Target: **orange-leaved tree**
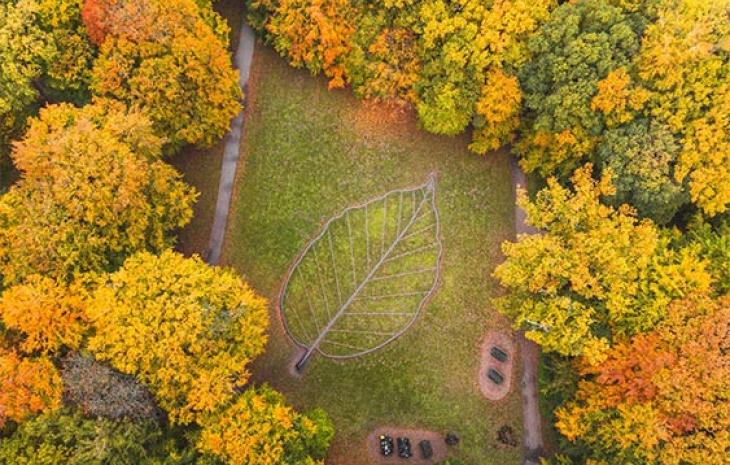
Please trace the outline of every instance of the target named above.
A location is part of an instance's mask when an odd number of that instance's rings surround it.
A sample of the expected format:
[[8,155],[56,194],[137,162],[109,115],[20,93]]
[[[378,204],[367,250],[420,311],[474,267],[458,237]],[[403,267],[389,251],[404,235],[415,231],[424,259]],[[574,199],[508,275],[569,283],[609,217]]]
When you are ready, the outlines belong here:
[[418,78],[421,67],[417,42],[418,36],[411,29],[403,27],[389,27],[378,24],[382,29],[374,32],[371,27],[363,27],[354,32],[352,39],[352,49],[346,60],[346,69],[347,79],[357,96],[365,98],[392,99],[413,103],[417,100],[413,87]]
[[694,296],[672,303],[665,319],[654,331],[623,340],[611,349],[606,360],[598,366],[584,366],[576,398],[558,410],[557,428],[571,441],[579,441],[591,451],[590,456],[597,460],[609,460],[613,463],[643,463],[649,465],[726,465],[730,443],[730,297],[712,298],[705,296]]
[[31,359],[21,357],[14,351],[8,351],[0,348],[0,428],[9,420],[21,422],[33,414],[50,411],[59,408],[61,404],[62,383],[59,374],[51,361],[46,358]]
[[260,8],[264,5],[273,12],[265,29],[272,35],[274,48],[281,54],[288,56],[293,66],[307,68],[314,74],[322,72],[330,78],[329,88],[343,87],[345,83],[345,73],[344,60],[351,47],[350,38],[355,29],[353,22],[355,10],[349,0],[285,0],[273,2],[265,0],[255,2],[255,7]]
[[265,332],[268,324],[265,300],[257,295],[233,272],[208,266],[197,257],[187,258],[169,250],[158,256],[143,252],[129,258],[120,269],[108,277],[108,282],[97,288],[87,310],[96,333],[89,339],[89,348],[98,359],[109,361],[114,368],[136,377],[151,389],[161,407],[168,411],[173,422],[189,423],[197,420],[200,415],[213,412],[232,398],[237,387],[246,383],[249,376],[247,365],[262,352],[267,338]]
[[0,295],[0,319],[7,329],[18,331],[24,336],[19,348],[28,355],[38,352],[48,355],[55,353],[64,346],[73,349],[79,348],[87,327],[85,312],[85,290],[78,283],[70,287],[46,277],[31,275],[22,283],[9,288]]

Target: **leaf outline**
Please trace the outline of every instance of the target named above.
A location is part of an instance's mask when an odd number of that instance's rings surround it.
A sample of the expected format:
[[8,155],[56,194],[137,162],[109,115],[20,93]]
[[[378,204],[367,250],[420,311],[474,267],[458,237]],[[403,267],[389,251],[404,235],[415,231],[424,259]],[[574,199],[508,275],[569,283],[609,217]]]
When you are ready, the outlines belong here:
[[[430,300],[439,285],[443,252],[440,217],[436,202],[436,173],[431,173],[425,183],[416,186],[394,189],[361,203],[349,206],[330,218],[320,227],[320,231],[306,244],[289,267],[278,297],[278,311],[287,336],[299,347],[306,351],[295,367],[301,371],[309,358],[316,352],[331,359],[349,359],[369,354],[382,348],[404,334],[415,322],[424,307]],[[311,251],[319,268],[315,246],[326,237],[330,247],[330,255],[333,261],[338,296],[341,292],[332,246],[331,226],[345,218],[349,237],[353,279],[356,285],[356,269],[352,246],[351,227],[349,213],[353,211],[365,210],[364,220],[367,229],[368,215],[368,206],[384,201],[384,216],[387,216],[387,199],[396,194],[401,194],[397,219],[397,235],[387,250],[383,251],[386,226],[385,217],[383,221],[383,239],[380,257],[374,266],[370,267],[370,251],[369,238],[366,232],[366,250],[369,272],[355,288],[344,304],[340,301],[339,307],[333,316],[327,311],[328,320],[323,329],[319,330],[319,323],[315,321],[315,326],[319,333],[311,344],[300,340],[290,326],[286,310],[286,302],[289,286],[295,278],[295,273],[299,273],[299,278],[306,283],[299,267]],[[423,272],[433,272],[430,289],[405,295],[423,294],[412,312],[353,312],[346,312],[352,303],[369,284],[377,280],[396,276],[375,277],[382,269],[382,265],[392,259],[397,259],[402,257],[389,255],[408,238],[429,230],[433,230],[433,247],[436,251],[433,269],[408,270],[401,275],[411,275]],[[328,353],[321,349],[322,343],[346,346],[348,345],[325,340],[330,333],[340,331],[334,328],[345,315],[411,315],[411,318],[396,331],[387,333],[388,337],[371,348],[348,347],[358,352],[341,355]],[[416,207],[414,203],[410,218],[401,231],[401,214],[403,194],[411,193],[415,195],[416,191],[423,191],[423,196]],[[421,216],[422,207],[428,207],[433,215],[434,223],[420,231],[409,231]],[[357,333],[357,330],[347,329],[344,333]],[[323,301],[328,305],[326,294],[323,290]],[[309,301],[309,289],[304,291]],[[301,318],[297,311],[293,311],[297,318]],[[415,250],[403,255],[420,252]],[[370,334],[380,334],[376,332],[366,331]],[[398,297],[396,295],[376,297]],[[317,279],[322,279],[319,271]],[[317,312],[311,311],[315,318]],[[299,324],[303,330],[305,325]],[[311,299],[309,305],[311,310]]]

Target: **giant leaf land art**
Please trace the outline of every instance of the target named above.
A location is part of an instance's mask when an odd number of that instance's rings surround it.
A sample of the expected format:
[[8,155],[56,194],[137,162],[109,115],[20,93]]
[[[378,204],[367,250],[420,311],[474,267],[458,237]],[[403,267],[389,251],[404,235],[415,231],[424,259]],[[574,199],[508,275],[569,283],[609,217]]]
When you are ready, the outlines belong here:
[[347,208],[327,222],[320,233],[307,245],[291,267],[280,296],[280,307],[288,334],[305,351],[295,367],[301,371],[315,351],[327,357],[341,359],[355,357],[375,351],[402,335],[410,326],[437,286],[441,253],[439,218],[435,200],[436,179],[433,174],[425,183],[414,188],[393,190],[364,204]]

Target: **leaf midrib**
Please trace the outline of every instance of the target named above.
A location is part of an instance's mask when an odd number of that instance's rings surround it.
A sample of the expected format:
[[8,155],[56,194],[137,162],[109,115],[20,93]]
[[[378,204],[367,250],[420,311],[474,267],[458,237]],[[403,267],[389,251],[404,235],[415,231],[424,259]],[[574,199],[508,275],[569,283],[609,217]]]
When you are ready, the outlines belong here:
[[414,213],[405,228],[401,231],[375,265],[357,287],[348,299],[340,308],[334,316],[328,323],[308,349],[305,358],[309,356],[313,351],[318,349],[319,346],[328,334],[332,328],[339,320],[359,294],[367,285],[385,262],[387,257],[393,252],[404,236],[412,226],[420,215],[421,211],[427,200],[429,195],[433,190],[429,185],[423,187],[424,191],[423,197]]

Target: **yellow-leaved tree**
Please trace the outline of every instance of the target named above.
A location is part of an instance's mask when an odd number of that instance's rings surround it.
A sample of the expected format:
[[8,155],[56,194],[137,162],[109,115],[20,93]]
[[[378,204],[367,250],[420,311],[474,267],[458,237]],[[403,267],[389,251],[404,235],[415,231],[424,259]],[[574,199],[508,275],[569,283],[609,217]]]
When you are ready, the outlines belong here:
[[257,295],[233,272],[208,266],[197,257],[187,258],[169,250],[158,256],[144,252],[131,257],[96,290],[87,310],[96,334],[90,338],[88,347],[98,359],[109,361],[119,371],[132,375],[149,387],[173,422],[186,424],[197,420],[200,415],[213,412],[232,398],[236,388],[245,384],[249,376],[246,366],[263,351],[266,340],[267,316],[266,301]]
[[46,33],[33,21],[39,13],[39,8],[36,2],[28,1],[20,1],[16,3],[4,2],[0,5],[0,61],[3,67],[0,77],[0,155],[4,155],[13,139],[24,129],[26,119],[32,111],[31,107],[38,97],[37,92],[32,85],[32,80],[41,75],[43,64],[53,56],[54,50]]
[[24,139],[16,144],[12,157],[22,177],[0,200],[0,275],[5,286],[17,283],[30,274],[43,274],[54,279],[72,281],[74,275],[89,271],[110,271],[120,265],[127,256],[139,250],[163,250],[173,243],[172,231],[190,221],[196,192],[182,182],[180,174],[160,160],[162,140],[154,134],[150,121],[140,112],[127,109],[121,102],[101,100],[80,109],[65,103],[44,108],[37,119],[33,119]]
[[416,86],[418,100],[415,106],[425,129],[438,134],[454,135],[462,131],[473,121],[476,141],[469,147],[475,152],[484,153],[511,141],[517,128],[522,100],[522,92],[515,75],[516,69],[531,56],[527,46],[528,39],[548,17],[556,2],[552,0],[498,0],[491,2],[472,0],[459,1],[457,6],[446,0],[428,0],[418,3],[416,8],[402,10],[400,21],[410,20],[414,30],[419,33],[419,56],[423,64]]
[[20,136],[25,128],[27,118],[36,112],[44,101],[70,101],[81,103],[86,101],[91,67],[94,51],[80,18],[80,5],[82,0],[19,0],[0,3],[0,61],[2,68],[0,75],[0,156],[9,151],[11,140]]
[[185,144],[208,146],[221,138],[229,129],[231,120],[240,110],[241,91],[238,82],[238,73],[234,70],[227,48],[227,30],[220,21],[215,22],[216,28],[211,26],[194,0],[138,0],[119,2],[112,0],[86,0],[84,19],[92,37],[100,44],[100,55],[94,64],[91,90],[96,95],[118,99],[133,107],[143,109],[150,118],[158,134],[166,138],[168,151],[173,151]]
[[319,408],[305,414],[299,413],[286,404],[282,395],[267,386],[248,389],[229,406],[218,413],[207,418],[202,423],[202,430],[198,444],[200,450],[223,459],[227,465],[321,465],[334,433],[334,428],[326,414]]
[[686,128],[683,148],[679,156],[677,169],[675,175],[678,180],[688,180],[690,197],[709,217],[727,212],[730,205],[730,86],[727,82],[730,77],[730,64],[729,62],[723,82],[716,90],[712,100],[712,106],[705,114],[688,124]]
[[477,48],[484,48],[477,53],[489,66],[484,72],[484,78],[479,99],[475,105],[473,141],[468,148],[473,151],[482,154],[513,142],[519,125],[523,100],[522,91],[515,71],[531,57],[527,45],[528,39],[549,17],[550,11],[557,7],[557,2],[550,0],[497,0],[485,11],[481,21],[478,38],[475,44]]
[[588,164],[574,172],[572,179],[573,190],[561,186],[555,178],[549,179],[547,187],[538,193],[534,202],[529,201],[522,191],[517,202],[526,210],[528,222],[545,234],[519,235],[517,243],[505,242],[502,247],[507,259],[495,269],[495,275],[509,291],[507,296],[497,299],[497,307],[513,320],[515,327],[526,329],[527,337],[541,344],[544,350],[557,352],[563,355],[583,355],[591,362],[600,362],[614,335],[628,335],[651,329],[664,317],[668,302],[696,291],[708,291],[712,280],[705,263],[688,249],[674,249],[651,221],[637,219],[633,210],[626,204],[616,208],[601,203],[601,197],[614,195],[609,170],[598,182],[592,178],[592,166]]
[[656,22],[647,26],[639,55],[635,58],[638,73],[651,93],[651,116],[665,122],[674,131],[681,134],[683,149],[679,155],[675,176],[678,181],[687,183],[692,201],[710,217],[726,212],[730,203],[730,91],[730,23],[727,18],[727,0],[662,0],[659,4]]
[[506,74],[501,68],[490,69],[487,75],[486,82],[482,88],[481,95],[476,104],[475,111],[473,140],[469,147],[473,151],[477,153],[485,153],[491,150],[495,150],[514,139],[514,134],[520,122],[519,114],[521,109],[522,96],[517,77]]

